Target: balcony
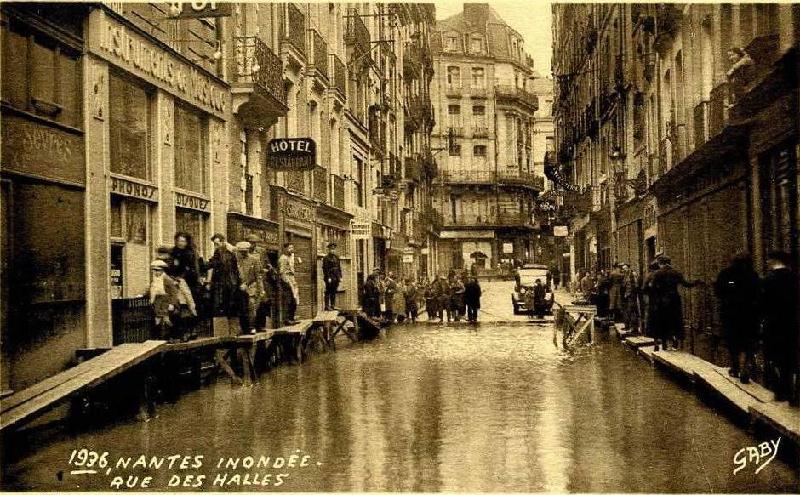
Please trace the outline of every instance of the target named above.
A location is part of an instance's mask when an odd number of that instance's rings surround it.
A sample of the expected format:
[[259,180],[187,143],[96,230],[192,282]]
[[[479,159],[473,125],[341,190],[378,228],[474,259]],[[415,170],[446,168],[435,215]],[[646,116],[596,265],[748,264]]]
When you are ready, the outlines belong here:
[[347,24],[344,38],[346,45],[353,48],[353,58],[364,57],[360,60],[363,60],[368,64],[370,61],[370,33],[363,20],[355,10],[350,10],[346,19]]
[[307,44],[310,48],[310,52],[308,55],[307,73],[315,75],[327,83],[329,71],[329,60],[327,43],[319,32],[314,29],[307,29]]
[[718,135],[728,123],[729,93],[729,87],[727,83],[723,83],[711,90],[708,114],[708,139]]
[[520,186],[530,188],[539,191],[544,190],[544,177],[537,175],[530,171],[510,170],[505,170],[497,171],[484,169],[476,170],[446,169],[448,170],[441,170],[440,174],[444,182],[452,184],[472,184],[477,185],[482,184],[489,185]]
[[285,22],[283,26],[283,34],[282,38],[283,42],[296,52],[295,53],[304,59],[306,56],[305,16],[298,7],[291,3],[285,4]]
[[429,152],[420,158],[421,162],[421,171],[423,180],[429,181],[433,180],[439,176],[439,170],[438,165],[435,159],[432,154]]
[[337,175],[333,175],[333,192],[332,202],[334,207],[344,211],[345,208],[345,180],[341,176]]
[[680,8],[673,4],[664,3],[657,6],[655,20],[657,32],[654,41],[654,49],[658,52],[662,52],[674,38],[680,27],[681,19],[683,15]]
[[326,168],[320,166],[316,166],[313,172],[313,199],[322,203],[328,203],[328,180],[329,176],[328,171]]
[[462,98],[462,88],[460,84],[447,84],[445,88],[445,93],[447,97],[456,98]]
[[421,50],[417,42],[407,42],[405,46],[403,62],[403,72],[404,78],[408,81],[415,79],[419,79],[422,72],[422,57]]
[[489,136],[489,128],[484,126],[475,126],[472,130],[472,137],[475,138],[488,138]]
[[406,156],[404,162],[404,179],[408,181],[415,182],[420,182],[422,179],[422,164],[420,158],[417,156]]
[[795,84],[789,68],[794,63],[789,59],[778,65],[781,54],[779,38],[777,34],[754,37],[744,49],[746,56],[736,63],[728,77],[732,118],[738,120],[759,112],[766,106],[770,105],[776,97],[790,90]]
[[496,214],[460,216],[453,218],[450,216],[444,219],[443,227],[447,228],[460,227],[484,227],[488,228],[507,227],[515,227],[532,228],[534,225],[531,215],[523,212],[501,212]]
[[258,37],[235,37],[234,42],[234,64],[232,89],[234,108],[238,116],[244,121],[264,125],[264,121],[272,121],[286,114],[288,110],[286,94],[282,77],[283,69],[283,61]]
[[347,80],[347,74],[345,65],[337,55],[331,53],[329,66],[330,72],[328,77],[332,84],[332,89],[339,92],[339,95],[342,100],[346,100],[347,90],[346,86]]
[[512,100],[528,108],[529,111],[533,112],[537,111],[539,107],[538,102],[538,97],[522,88],[518,88],[511,85],[495,85],[495,97],[499,100],[503,99]]
[[472,99],[485,99],[489,97],[489,90],[485,87],[471,87],[469,92]]
[[464,136],[464,132],[462,127],[448,127],[448,136],[451,135],[454,137],[462,137]]

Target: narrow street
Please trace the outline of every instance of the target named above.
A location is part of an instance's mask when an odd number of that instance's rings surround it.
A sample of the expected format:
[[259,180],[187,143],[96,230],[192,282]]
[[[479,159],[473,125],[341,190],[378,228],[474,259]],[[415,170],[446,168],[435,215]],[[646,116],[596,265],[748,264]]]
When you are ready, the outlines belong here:
[[[552,346],[552,325],[507,325],[485,321],[476,328],[467,326],[395,325],[378,341],[341,346],[336,352],[316,355],[306,364],[281,367],[262,376],[255,387],[231,387],[224,379],[159,408],[160,417],[147,423],[133,421],[43,443],[37,449],[6,465],[3,483],[6,489],[73,490],[108,490],[110,478],[104,474],[58,477],[74,449],[86,448],[110,452],[112,456],[207,454],[211,465],[220,456],[289,455],[299,450],[321,464],[292,471],[278,491],[548,491],[719,492],[797,491],[798,473],[777,459],[756,476],[751,468],[731,477],[733,456],[739,449],[759,442],[619,344],[609,342],[566,354]],[[484,284],[487,313],[502,314],[507,305],[507,282]],[[154,486],[166,486],[171,470],[151,471]],[[208,481],[201,490],[233,489],[213,485]],[[239,485],[238,490],[259,489]]]

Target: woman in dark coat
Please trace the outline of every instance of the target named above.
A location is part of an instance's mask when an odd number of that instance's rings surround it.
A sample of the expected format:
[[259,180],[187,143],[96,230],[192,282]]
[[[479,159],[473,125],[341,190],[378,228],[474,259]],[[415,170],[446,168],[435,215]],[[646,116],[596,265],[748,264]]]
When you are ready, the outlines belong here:
[[200,263],[190,234],[183,232],[177,232],[174,237],[174,246],[171,253],[173,266],[170,271],[170,275],[183,278],[196,298],[200,272]]

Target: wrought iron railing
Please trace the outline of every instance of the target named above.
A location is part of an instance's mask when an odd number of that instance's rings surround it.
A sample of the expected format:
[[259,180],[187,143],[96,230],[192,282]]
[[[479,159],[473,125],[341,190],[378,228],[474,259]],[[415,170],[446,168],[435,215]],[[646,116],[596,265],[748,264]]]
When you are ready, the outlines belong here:
[[345,37],[345,41],[347,44],[355,47],[355,56],[358,57],[362,56],[369,57],[370,49],[370,33],[364,22],[355,10],[351,10],[347,19],[347,23]]
[[[128,343],[139,343],[153,339],[163,339],[168,336],[160,335],[159,330],[155,324],[155,317],[152,306],[147,296],[130,298],[112,299],[111,303],[112,311],[112,344],[117,345]],[[202,316],[193,321],[194,328],[186,328],[199,337],[209,337],[213,336],[212,322],[210,318]]]
[[283,69],[282,60],[259,37],[236,37],[234,41],[236,70],[235,75],[237,83],[253,83],[259,88],[280,102],[286,104],[286,95],[282,77]]
[[346,68],[345,65],[337,55],[331,53],[330,71],[329,80],[332,82],[333,88],[339,91],[344,98],[347,94],[346,88],[347,78]]
[[326,203],[328,199],[328,179],[329,175],[327,169],[320,166],[316,166],[313,172],[313,198],[319,202]]
[[287,41],[296,50],[304,56],[306,55],[306,45],[305,16],[298,7],[289,2],[286,6],[286,25],[283,39]]
[[488,138],[489,134],[489,128],[485,126],[475,126],[474,128],[473,126],[472,137],[475,138]]
[[323,77],[327,78],[329,73],[328,64],[328,51],[327,44],[319,32],[313,29],[309,29],[309,44],[311,47],[311,54],[309,62]]
[[544,177],[537,175],[531,171],[522,171],[517,169],[511,170],[472,170],[446,169],[440,171],[440,175],[445,182],[452,183],[471,183],[478,184],[482,183],[508,185],[519,185],[531,187],[540,190],[544,190]]
[[416,156],[406,156],[405,159],[405,172],[404,179],[412,181],[420,181],[422,178],[422,171],[421,160]]
[[444,219],[444,227],[455,226],[485,226],[489,227],[500,226],[533,226],[532,216],[524,212],[501,212],[496,214],[458,216],[455,218],[450,217]]
[[509,98],[514,99],[523,104],[530,107],[533,111],[538,110],[538,99],[537,95],[530,93],[524,89],[509,85],[495,85],[495,96],[498,98]]
[[341,177],[337,175],[333,175],[333,203],[334,207],[344,210],[345,206],[345,180]]

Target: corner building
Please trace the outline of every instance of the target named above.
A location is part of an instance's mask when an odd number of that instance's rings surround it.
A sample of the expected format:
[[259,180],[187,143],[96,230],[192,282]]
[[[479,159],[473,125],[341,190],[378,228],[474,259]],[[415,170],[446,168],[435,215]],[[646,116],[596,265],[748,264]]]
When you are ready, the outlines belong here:
[[537,196],[544,188],[544,177],[536,172],[532,140],[538,98],[534,92],[533,60],[525,52],[522,36],[508,26],[489,5],[467,3],[463,12],[437,23],[434,39],[434,79],[431,90],[436,118],[432,147],[438,153],[439,172],[434,201],[442,226],[438,252],[438,271],[446,271],[452,268],[470,268],[475,263],[480,273],[493,270],[501,263],[514,260],[535,261],[536,232],[540,229],[535,213]]

